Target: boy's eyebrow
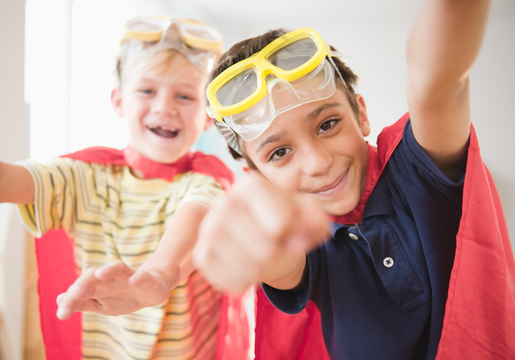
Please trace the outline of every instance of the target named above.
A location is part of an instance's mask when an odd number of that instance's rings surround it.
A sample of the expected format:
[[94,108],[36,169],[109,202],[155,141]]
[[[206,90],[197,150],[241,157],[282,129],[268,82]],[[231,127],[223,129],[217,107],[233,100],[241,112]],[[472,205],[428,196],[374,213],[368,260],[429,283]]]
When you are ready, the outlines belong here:
[[[146,85],[147,83],[158,84],[166,83],[168,82],[157,79],[153,77],[143,77],[139,79],[138,78],[137,84],[145,83]],[[194,85],[187,81],[181,81],[175,83],[175,86],[180,86],[184,88],[187,88],[195,90],[196,88]]]
[[338,102],[334,102],[332,103],[326,103],[312,111],[312,112],[308,114],[307,119],[307,120],[311,121],[316,119],[320,114],[322,112],[330,108],[341,106],[342,105]]
[[275,134],[268,137],[263,141],[259,144],[255,151],[257,153],[259,153],[262,148],[267,144],[278,141],[279,140],[284,136],[285,132],[284,131],[280,131],[282,132]]
[[155,82],[156,80],[155,78],[151,77],[139,77],[141,78],[137,79],[137,82]]

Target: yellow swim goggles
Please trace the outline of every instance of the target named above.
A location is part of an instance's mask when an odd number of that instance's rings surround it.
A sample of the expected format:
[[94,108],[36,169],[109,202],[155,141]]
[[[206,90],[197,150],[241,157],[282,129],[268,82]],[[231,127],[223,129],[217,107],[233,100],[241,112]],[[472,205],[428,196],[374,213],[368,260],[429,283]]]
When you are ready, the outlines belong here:
[[216,58],[219,57],[222,51],[222,36],[214,27],[192,19],[185,19],[174,17],[160,17],[140,16],[128,20],[125,24],[124,30],[120,43],[135,40],[148,44],[136,50],[150,50],[157,51],[161,49],[168,48],[179,50],[182,53],[195,65],[197,65],[205,71],[210,71]]
[[335,78],[335,70],[344,85],[345,83],[331,58],[333,54],[330,48],[315,30],[308,28],[302,28],[286,34],[270,43],[259,52],[227,69],[212,81],[207,88],[207,96],[210,103],[206,110],[211,117],[218,120],[217,125],[231,147],[240,153],[233,131],[247,141],[253,140],[265,131],[276,116],[303,104],[327,98],[333,95],[336,89]]

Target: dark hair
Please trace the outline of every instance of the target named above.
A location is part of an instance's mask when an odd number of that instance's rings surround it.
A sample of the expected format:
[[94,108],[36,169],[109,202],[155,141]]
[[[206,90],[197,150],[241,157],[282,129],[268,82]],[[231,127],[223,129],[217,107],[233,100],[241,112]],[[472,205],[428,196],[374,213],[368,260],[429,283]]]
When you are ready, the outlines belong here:
[[[260,51],[270,43],[289,32],[283,29],[274,29],[267,32],[262,35],[239,42],[234,45],[226,52],[221,56],[211,73],[209,79],[209,83],[213,80],[225,70],[235,64],[246,59]],[[353,111],[359,120],[359,110],[358,105],[354,97],[355,93],[353,87],[357,81],[357,77],[350,68],[346,66],[344,62],[333,56],[332,59],[345,82],[346,86],[337,81],[337,85],[343,89]],[[256,167],[243,151],[243,156],[239,154],[229,146],[229,150],[233,158],[237,160],[243,157],[252,169],[256,169]],[[237,141],[241,141],[239,137],[236,133]],[[335,47],[330,46],[331,50],[335,51]]]

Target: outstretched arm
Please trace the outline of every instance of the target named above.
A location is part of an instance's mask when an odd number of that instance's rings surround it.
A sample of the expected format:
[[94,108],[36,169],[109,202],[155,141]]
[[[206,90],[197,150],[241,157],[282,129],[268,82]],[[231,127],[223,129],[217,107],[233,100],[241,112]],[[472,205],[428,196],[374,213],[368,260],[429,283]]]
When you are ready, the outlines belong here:
[[203,203],[189,203],[181,206],[174,214],[171,221],[156,250],[142,266],[136,271],[131,269],[121,261],[117,261],[99,268],[90,268],[79,277],[70,287],[67,292],[60,295],[57,300],[59,306],[57,315],[62,321],[68,318],[76,311],[90,311],[106,315],[118,315],[130,313],[145,307],[161,304],[168,298],[169,292],[190,274],[193,269],[191,254],[196,243],[198,228],[202,220],[210,208]]
[[463,172],[465,165],[466,152],[470,128],[469,72],[479,52],[486,26],[490,2],[489,0],[427,0],[414,24],[408,41],[407,56],[409,72],[407,93],[409,109],[415,138],[442,171],[452,178]]
[[34,202],[34,194],[35,190],[33,180],[29,172],[22,166],[9,164],[0,162],[0,203],[7,202],[18,204],[28,204]]
[[302,285],[305,273],[306,261],[306,252],[320,245],[320,241],[328,232],[328,220],[313,200],[298,194],[292,194],[277,188],[258,176],[251,176],[237,191],[221,201],[215,209],[205,218],[200,229],[198,242],[193,254],[195,265],[212,285],[236,293],[242,293],[255,282],[263,282],[278,289],[288,290]]

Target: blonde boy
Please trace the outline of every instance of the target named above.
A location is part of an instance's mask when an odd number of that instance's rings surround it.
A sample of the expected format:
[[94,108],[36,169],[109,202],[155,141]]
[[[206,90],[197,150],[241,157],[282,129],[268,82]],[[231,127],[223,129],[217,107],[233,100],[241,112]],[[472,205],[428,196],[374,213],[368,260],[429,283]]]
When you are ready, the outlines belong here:
[[[0,201],[18,203],[23,222],[34,235],[40,237],[52,229],[64,229],[73,242],[76,266],[83,275],[60,299],[59,318],[68,319],[74,310],[87,311],[82,314],[82,348],[79,355],[83,358],[126,359],[210,359],[223,349],[218,331],[226,317],[220,307],[225,298],[213,288],[192,268],[191,253],[196,241],[197,229],[212,200],[223,193],[223,186],[230,186],[234,176],[218,159],[199,153],[191,153],[190,149],[203,130],[207,130],[211,123],[204,113],[206,75],[221,50],[221,36],[213,27],[196,21],[174,18],[138,17],[127,22],[121,47],[117,70],[119,85],[112,91],[111,100],[115,112],[127,121],[130,137],[129,147],[121,151],[105,148],[92,148],[59,158],[45,165],[30,161],[15,165],[0,163]],[[64,345],[46,353],[51,359],[70,359]],[[80,293],[80,284],[95,286],[91,294]],[[128,298],[121,302],[119,295],[123,292]]]

